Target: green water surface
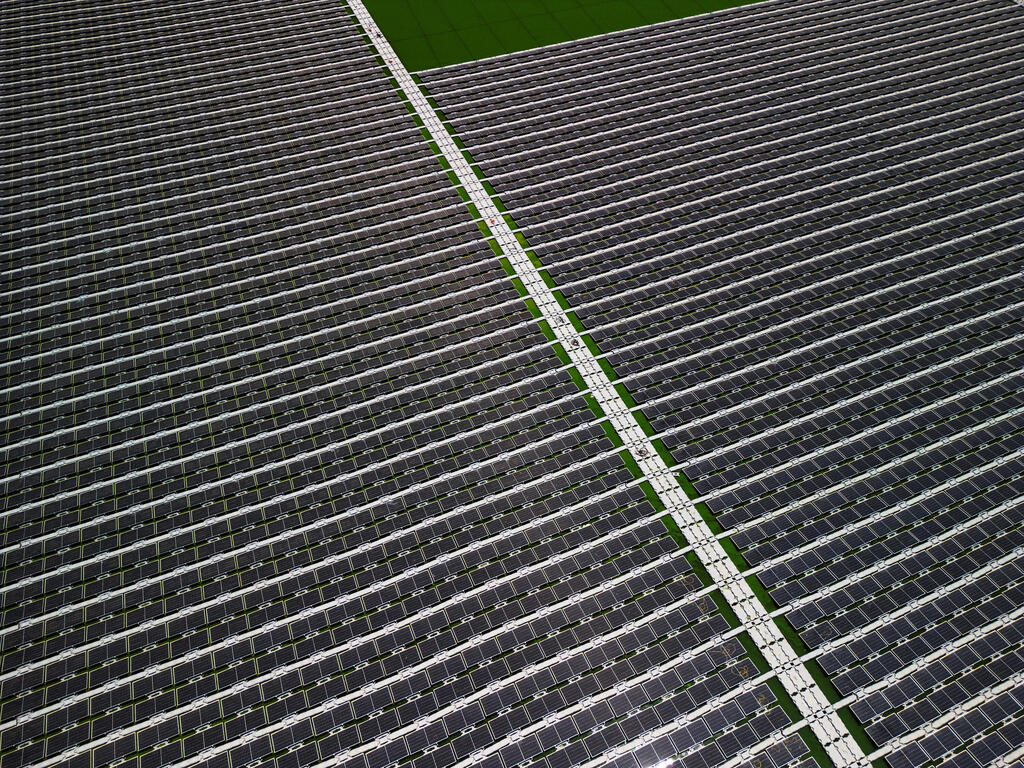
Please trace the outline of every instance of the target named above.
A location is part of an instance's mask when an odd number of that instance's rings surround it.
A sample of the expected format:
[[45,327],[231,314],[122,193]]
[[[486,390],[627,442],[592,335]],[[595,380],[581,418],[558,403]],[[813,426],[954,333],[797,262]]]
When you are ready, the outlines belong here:
[[417,71],[610,32],[746,4],[753,0],[363,0],[366,6],[409,70]]

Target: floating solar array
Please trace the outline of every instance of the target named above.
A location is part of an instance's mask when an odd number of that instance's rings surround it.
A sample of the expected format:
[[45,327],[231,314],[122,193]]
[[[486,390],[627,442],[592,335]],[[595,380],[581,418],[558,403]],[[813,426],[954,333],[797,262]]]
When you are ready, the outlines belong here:
[[715,519],[795,630],[816,665],[892,767],[1021,765],[1024,730],[1024,109],[1024,8],[1008,0],[784,0],[423,73],[426,88],[491,183],[529,244]]
[[133,3],[59,1],[5,5],[3,195],[3,510],[0,514],[0,768],[321,766],[648,767],[679,757],[689,765],[810,766],[813,759],[773,679],[685,548],[679,546],[524,303],[347,8],[336,0],[144,0]]

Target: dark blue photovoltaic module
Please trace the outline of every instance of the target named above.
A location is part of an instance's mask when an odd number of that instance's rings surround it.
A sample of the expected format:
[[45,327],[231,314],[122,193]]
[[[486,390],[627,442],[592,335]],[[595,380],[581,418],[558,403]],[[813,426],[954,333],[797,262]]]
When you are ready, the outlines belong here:
[[760,611],[751,621],[672,515],[672,507],[562,345],[456,172],[353,3],[336,0],[142,0],[133,4],[55,0],[4,5],[3,142],[3,502],[0,519],[0,768],[831,768],[821,722],[752,628],[758,616],[771,625],[861,757],[847,765],[1013,767],[1024,743],[1024,290],[1024,152],[1020,124],[1024,10],[1008,0],[778,0],[421,73],[419,78],[548,279],[549,300],[572,320],[659,451],[660,477],[679,478]]

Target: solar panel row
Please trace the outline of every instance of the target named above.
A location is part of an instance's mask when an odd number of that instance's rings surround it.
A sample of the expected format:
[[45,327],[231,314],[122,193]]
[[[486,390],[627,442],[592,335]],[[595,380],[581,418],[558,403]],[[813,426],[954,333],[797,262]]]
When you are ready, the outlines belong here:
[[0,516],[0,766],[83,766],[534,766],[610,765],[639,768],[673,757],[711,766],[733,759],[778,767],[805,763],[809,753],[762,672],[684,550],[679,548],[537,325],[346,9],[332,0],[94,3],[61,0],[5,8],[4,94],[5,238],[3,297],[4,509]]
[[[997,0],[838,3],[795,0],[727,12],[425,73],[421,77],[607,361],[733,543],[877,745],[894,765],[984,765],[1015,762],[1024,707],[999,685],[1024,672],[1016,610],[1020,603],[1024,476],[1021,451],[1021,181],[1024,175],[1017,128],[1024,18],[1018,6]],[[953,707],[965,712],[954,728],[941,719]]]

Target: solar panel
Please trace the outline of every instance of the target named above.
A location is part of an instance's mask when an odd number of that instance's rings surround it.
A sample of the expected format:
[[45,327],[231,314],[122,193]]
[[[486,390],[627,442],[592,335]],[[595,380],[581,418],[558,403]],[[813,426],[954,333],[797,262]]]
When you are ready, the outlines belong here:
[[[956,701],[999,699],[999,680],[1017,680],[1019,640],[995,640],[1017,617],[1020,546],[1020,273],[1021,165],[1015,121],[1023,15],[1014,4],[943,2],[925,5],[880,3],[844,11],[832,3],[802,7],[802,21],[771,16],[717,14],[611,37],[420,73],[561,292],[713,516],[809,648],[821,648],[820,664],[891,764],[942,765],[961,745],[904,753],[904,745],[930,739],[930,725]],[[986,731],[1018,723],[1016,710],[993,719],[966,719],[959,729],[977,765],[1010,758],[1013,740],[987,739]],[[986,651],[958,659],[980,637]]]
[[[776,733],[778,765],[807,754],[780,733],[791,721],[705,582],[677,544],[532,316],[345,6],[328,1],[93,4],[57,1],[10,9],[4,21],[19,46],[4,54],[8,183],[4,383],[5,417],[0,744],[5,766],[315,766],[581,765],[597,760],[635,768],[640,741],[663,756],[723,761]],[[615,35],[636,50],[643,37]]]

